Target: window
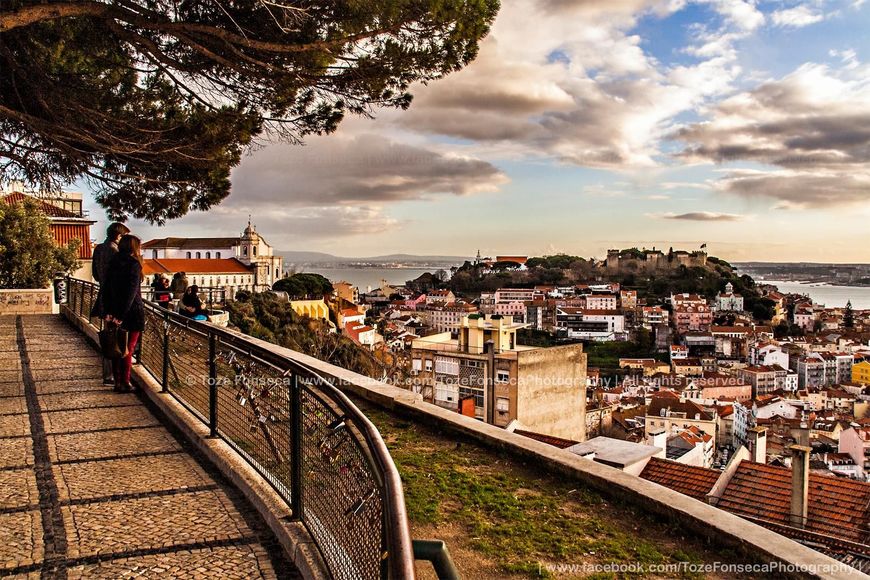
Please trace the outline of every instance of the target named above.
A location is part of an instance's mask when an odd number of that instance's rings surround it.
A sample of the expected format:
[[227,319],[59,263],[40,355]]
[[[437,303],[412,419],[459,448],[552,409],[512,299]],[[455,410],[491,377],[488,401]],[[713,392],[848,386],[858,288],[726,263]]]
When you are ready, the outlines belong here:
[[412,360],[412,371],[417,372],[421,371],[422,369],[422,359],[418,359],[416,358]]
[[445,357],[437,357],[435,361],[435,369],[437,373],[459,376],[459,362],[457,359]]
[[196,259],[201,259],[201,254],[200,252],[196,252]]
[[206,252],[205,257],[206,255],[206,259],[211,259],[211,252]]
[[255,245],[252,249],[252,255],[255,256],[257,255],[257,248]]
[[190,251],[189,251],[187,252],[186,253],[186,257],[187,259],[191,259],[192,255]]
[[216,259],[221,259],[221,252],[216,252]]
[[496,383],[508,383],[510,380],[510,375],[509,371],[498,370],[496,374]]
[[425,369],[427,372],[431,372],[432,370],[432,360],[428,359],[426,360],[425,361]]
[[153,251],[152,249],[152,257],[153,259],[157,259],[158,257],[158,252],[155,248]]
[[248,255],[248,251],[247,247],[243,247],[243,255],[246,256]]
[[498,397],[496,401],[496,410],[500,413],[505,413],[509,412],[509,399],[502,397]]

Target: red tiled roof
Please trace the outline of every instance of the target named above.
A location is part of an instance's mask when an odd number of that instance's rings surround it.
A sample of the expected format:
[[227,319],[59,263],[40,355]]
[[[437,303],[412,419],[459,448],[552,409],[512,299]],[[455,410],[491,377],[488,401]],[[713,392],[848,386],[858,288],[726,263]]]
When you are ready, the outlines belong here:
[[722,472],[716,470],[697,466],[687,465],[664,459],[653,457],[649,461],[641,473],[640,477],[702,501],[706,501],[706,494],[710,492]]
[[251,274],[252,270],[234,258],[227,259],[144,259],[143,273],[147,275],[158,273],[167,273],[184,272],[188,274]]
[[196,249],[216,249],[229,248],[239,244],[239,237],[207,238],[190,238],[168,237],[167,238],[155,239],[150,240],[142,244],[142,249],[163,248],[183,249],[187,248]]
[[50,217],[63,218],[82,218],[78,214],[51,204],[33,196],[18,192],[13,192],[2,198],[5,203],[11,205],[23,202],[25,199],[30,198],[38,204],[41,211],[46,215]]
[[[849,479],[827,477],[810,472],[809,479],[808,516],[805,530],[865,544],[870,543],[870,531],[867,526],[870,521],[870,484]],[[789,525],[792,474],[790,469],[746,461],[742,461],[717,504],[718,507],[739,515],[757,518],[774,523]]]
[[579,443],[580,442],[548,435],[517,429],[514,433],[542,442],[552,445],[561,449],[567,448]]

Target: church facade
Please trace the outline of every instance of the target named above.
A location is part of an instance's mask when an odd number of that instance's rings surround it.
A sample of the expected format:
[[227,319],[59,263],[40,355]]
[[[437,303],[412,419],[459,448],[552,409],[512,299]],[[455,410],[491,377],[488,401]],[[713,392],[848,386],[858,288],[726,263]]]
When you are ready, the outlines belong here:
[[176,272],[185,272],[191,284],[260,291],[270,289],[275,282],[283,276],[283,257],[274,255],[273,247],[260,235],[250,221],[240,237],[190,238],[170,237],[150,240],[141,246],[147,272],[165,274],[170,276]]

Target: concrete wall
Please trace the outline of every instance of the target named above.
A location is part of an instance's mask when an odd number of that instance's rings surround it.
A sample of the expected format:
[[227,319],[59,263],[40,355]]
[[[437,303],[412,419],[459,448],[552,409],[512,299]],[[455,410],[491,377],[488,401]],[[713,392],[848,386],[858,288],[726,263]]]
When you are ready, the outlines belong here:
[[53,299],[53,289],[0,289],[0,315],[51,314],[54,308]]
[[518,352],[517,419],[526,429],[553,436],[580,441],[586,440],[585,427],[586,376],[587,358],[580,344]]

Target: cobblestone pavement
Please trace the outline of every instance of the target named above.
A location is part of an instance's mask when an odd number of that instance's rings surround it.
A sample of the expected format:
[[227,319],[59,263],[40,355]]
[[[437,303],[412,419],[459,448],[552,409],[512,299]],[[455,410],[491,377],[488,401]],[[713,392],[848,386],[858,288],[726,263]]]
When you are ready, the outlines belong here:
[[202,462],[160,423],[136,395],[115,393],[101,384],[100,359],[84,339],[59,316],[0,317],[0,577],[31,578],[299,578],[298,573],[252,507],[209,464]]

